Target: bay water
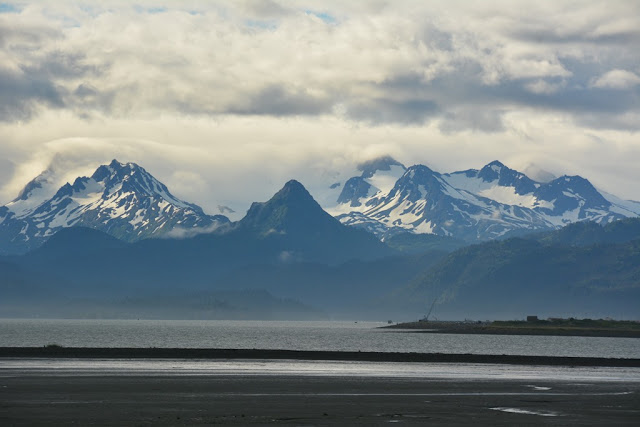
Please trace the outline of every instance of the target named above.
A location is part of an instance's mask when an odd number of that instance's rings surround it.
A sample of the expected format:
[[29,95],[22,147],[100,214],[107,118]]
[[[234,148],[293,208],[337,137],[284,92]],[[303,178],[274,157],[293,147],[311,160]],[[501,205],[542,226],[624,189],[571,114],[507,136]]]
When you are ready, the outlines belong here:
[[640,338],[616,338],[549,336],[439,334],[408,332],[381,328],[385,323],[367,322],[297,321],[130,320],[0,319],[0,347],[35,347],[55,344],[70,347],[201,348],[313,350],[380,352],[459,353],[591,357],[640,358]]

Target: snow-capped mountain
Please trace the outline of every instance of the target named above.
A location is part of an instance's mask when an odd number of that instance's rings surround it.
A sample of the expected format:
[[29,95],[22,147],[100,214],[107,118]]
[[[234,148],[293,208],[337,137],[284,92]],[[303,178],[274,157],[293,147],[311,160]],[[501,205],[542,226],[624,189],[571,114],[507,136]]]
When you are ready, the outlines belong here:
[[78,177],[73,184],[68,183],[58,189],[51,198],[51,171],[46,171],[27,184],[15,200],[0,208],[0,253],[20,253],[37,247],[62,228],[74,226],[83,226],[100,230],[126,241],[132,241],[164,235],[192,233],[196,230],[213,229],[230,221],[222,215],[210,216],[205,214],[199,206],[182,201],[171,194],[165,185],[156,179],[143,168],[133,163],[123,164],[114,159],[110,164],[100,166],[91,177]]
[[338,198],[338,206],[331,210],[343,224],[365,228],[382,238],[388,233],[403,231],[451,236],[469,241],[487,240],[531,231],[555,229],[572,222],[589,220],[604,224],[618,219],[640,215],[640,203],[620,200],[610,195],[603,195],[594,188],[588,180],[578,176],[563,176],[545,183],[535,181],[523,174],[507,167],[496,160],[479,170],[474,169],[446,174],[436,172],[423,165],[409,167],[388,192],[372,191],[365,186],[355,186],[354,197]]
[[[348,212],[353,208],[357,208],[361,206],[366,202],[377,196],[388,193],[393,187],[395,183],[406,171],[406,167],[389,156],[386,156],[359,164],[357,169],[362,172],[360,176],[352,177],[346,181],[338,198],[338,208]],[[332,213],[337,214],[340,212],[333,212]]]

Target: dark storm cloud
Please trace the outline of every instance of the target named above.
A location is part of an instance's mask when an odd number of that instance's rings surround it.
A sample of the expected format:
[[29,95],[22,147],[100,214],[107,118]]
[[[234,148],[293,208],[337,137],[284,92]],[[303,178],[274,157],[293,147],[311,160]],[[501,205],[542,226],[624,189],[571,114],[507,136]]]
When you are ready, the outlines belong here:
[[331,111],[332,103],[325,98],[318,96],[313,96],[307,92],[288,88],[283,85],[271,85],[261,90],[255,94],[249,95],[247,100],[243,102],[240,106],[231,106],[225,113],[248,115],[285,116],[304,115],[315,115],[327,113]]
[[0,117],[0,121],[10,122],[11,121],[20,121],[28,119],[32,116],[39,105],[47,106],[53,108],[60,108],[64,107],[64,91],[57,87],[53,82],[37,73],[32,73],[27,70],[22,73],[16,73],[0,68]]
[[373,124],[383,124],[392,123],[416,125],[423,124],[437,116],[440,111],[439,107],[433,100],[417,98],[407,98],[399,100],[391,98],[376,98],[378,99],[369,100],[362,102],[351,102],[346,105],[346,113],[348,117],[354,120],[367,122]]
[[[613,88],[594,88],[591,82],[608,69],[601,64],[590,64],[573,60],[563,63],[571,74],[567,77],[505,79],[497,84],[486,84],[481,80],[482,66],[469,60],[461,63],[456,69],[427,82],[417,73],[400,75],[375,86],[375,90],[407,101],[400,101],[381,98],[373,100],[364,106],[356,106],[349,109],[349,117],[358,120],[366,120],[383,123],[393,121],[400,123],[420,123],[429,118],[439,117],[443,119],[442,129],[448,132],[470,129],[490,132],[503,131],[502,115],[514,109],[531,109],[569,114],[577,121],[594,124],[599,128],[606,128],[628,130],[635,126],[627,120],[620,120],[618,116],[631,112],[640,112],[640,85],[622,90]],[[640,129],[640,123],[636,123],[635,130]]]

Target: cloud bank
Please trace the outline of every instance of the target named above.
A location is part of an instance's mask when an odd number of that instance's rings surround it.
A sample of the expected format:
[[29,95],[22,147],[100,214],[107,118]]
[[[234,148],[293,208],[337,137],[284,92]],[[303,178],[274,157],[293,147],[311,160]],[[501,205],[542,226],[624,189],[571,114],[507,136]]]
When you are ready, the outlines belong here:
[[327,185],[345,181],[363,159],[389,154],[406,164],[423,163],[443,172],[481,166],[496,158],[517,169],[534,163],[558,175],[564,173],[585,175],[597,185],[623,197],[640,199],[636,184],[640,147],[640,4],[634,1],[537,1],[523,5],[505,1],[468,2],[434,1],[318,2],[262,1],[99,2],[68,1],[2,4],[0,11],[0,118],[1,202],[9,201],[26,182],[54,161],[61,164],[61,179],[114,158],[138,162],[165,182],[177,196],[197,203],[213,214],[221,204],[243,213],[252,200],[263,200],[290,178],[299,179],[321,198]]

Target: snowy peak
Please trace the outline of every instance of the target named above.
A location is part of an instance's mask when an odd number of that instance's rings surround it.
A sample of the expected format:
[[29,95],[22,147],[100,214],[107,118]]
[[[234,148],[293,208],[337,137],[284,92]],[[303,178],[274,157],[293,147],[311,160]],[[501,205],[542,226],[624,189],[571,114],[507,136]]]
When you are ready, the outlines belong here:
[[398,178],[404,174],[406,167],[396,160],[389,156],[384,156],[359,164],[356,168],[362,172],[360,176],[352,177],[346,181],[336,203],[343,206],[337,210],[349,210],[352,208],[364,208],[367,203],[373,198],[382,193],[386,193],[392,189]]
[[195,205],[182,201],[171,194],[165,185],[156,179],[143,168],[134,163],[121,163],[114,159],[109,165],[102,165],[95,171],[91,178],[94,182],[100,183],[104,186],[105,196],[117,193],[132,193],[139,197],[159,197],[172,204],[184,208],[189,208],[199,210],[200,208]]
[[435,194],[443,191],[443,182],[439,179],[439,175],[426,166],[422,165],[414,165],[409,168],[398,180],[389,193],[388,198],[393,198],[400,197],[411,201],[415,201],[426,198],[428,194]]
[[166,187],[143,168],[133,163],[123,163],[113,160],[110,164],[99,166],[91,177],[79,177],[72,184],[66,183],[50,198],[32,198],[39,195],[37,183],[28,185],[21,193],[24,198],[7,205],[8,209],[20,207],[23,214],[19,217],[6,216],[0,220],[0,239],[9,241],[13,249],[0,247],[4,252],[21,252],[37,247],[62,228],[82,226],[102,231],[125,241],[132,241],[164,235],[183,235],[212,230],[230,221],[222,215],[208,216],[196,205],[185,202],[172,195]]
[[347,204],[351,207],[358,207],[362,205],[361,199],[368,199],[380,191],[380,190],[373,186],[359,175],[358,177],[353,177],[347,180],[337,200],[338,204]]
[[498,186],[509,187],[514,187],[516,194],[522,195],[530,193],[536,189],[535,182],[522,173],[507,167],[499,161],[493,161],[481,169],[478,174],[477,177],[486,182],[493,182],[497,181]]
[[43,189],[43,186],[46,186],[51,183],[52,170],[47,169],[27,184],[20,192],[13,202],[24,201],[28,199],[33,196],[37,192]]
[[499,161],[495,160],[482,168],[477,176],[488,182],[498,180],[501,175],[503,170],[508,171],[512,171]]
[[601,216],[608,216],[609,210],[612,204],[600,194],[588,180],[579,176],[563,176],[540,186],[535,192],[535,196],[539,199],[548,202],[554,206],[550,211],[555,214],[559,214],[565,212],[580,210],[584,211],[582,214],[578,213],[578,219],[585,219],[588,212],[593,214],[600,213],[599,217],[593,219],[599,222]]
[[53,176],[53,170],[47,169],[31,181],[23,188],[15,199],[6,205],[9,211],[13,212],[16,218],[21,218],[33,212],[36,208],[50,197],[55,192]]

